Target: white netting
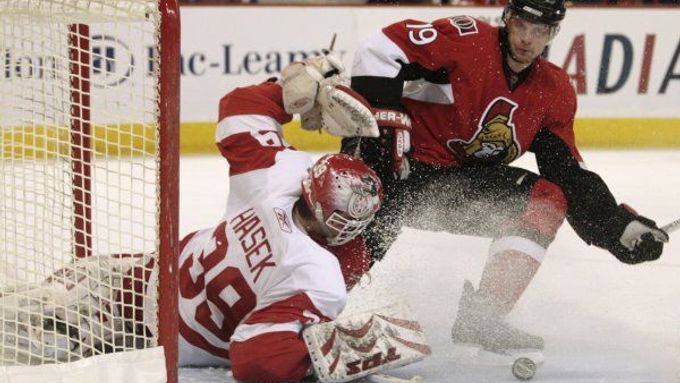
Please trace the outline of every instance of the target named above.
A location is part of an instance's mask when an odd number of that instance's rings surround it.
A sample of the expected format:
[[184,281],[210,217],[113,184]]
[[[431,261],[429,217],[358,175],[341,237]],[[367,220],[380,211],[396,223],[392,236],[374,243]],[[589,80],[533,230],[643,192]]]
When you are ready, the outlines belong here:
[[52,22],[59,20],[68,23],[81,23],[123,21],[143,21],[147,18],[157,13],[158,7],[157,1],[149,0],[126,1],[122,0],[2,0],[0,4],[0,13],[17,19],[24,18],[34,23],[45,22]]
[[[158,141],[159,14],[157,1],[0,0],[0,365],[35,364],[71,361],[90,355],[157,345],[155,309],[143,296],[155,296],[156,281],[148,282],[158,263],[150,260],[158,253],[159,166]],[[135,260],[134,266],[115,264],[120,254],[138,256],[122,258]],[[72,270],[70,277],[58,276],[65,270]],[[86,29],[74,24],[88,24]]]

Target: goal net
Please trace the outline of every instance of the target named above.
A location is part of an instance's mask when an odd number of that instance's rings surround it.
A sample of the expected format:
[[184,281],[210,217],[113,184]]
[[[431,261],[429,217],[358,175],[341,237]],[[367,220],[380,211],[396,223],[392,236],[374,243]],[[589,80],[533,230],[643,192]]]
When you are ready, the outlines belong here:
[[177,0],[0,0],[0,381],[61,381],[124,381],[176,381],[176,286],[175,279],[178,226],[178,178],[179,18]]

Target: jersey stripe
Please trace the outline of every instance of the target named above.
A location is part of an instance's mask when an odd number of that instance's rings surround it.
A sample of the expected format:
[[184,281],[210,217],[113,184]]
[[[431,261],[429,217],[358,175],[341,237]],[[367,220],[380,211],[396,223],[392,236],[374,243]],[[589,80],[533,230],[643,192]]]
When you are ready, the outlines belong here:
[[363,76],[371,76],[393,78],[397,76],[401,69],[401,64],[398,62],[409,63],[408,59],[404,51],[384,34],[380,31],[375,33],[365,40],[355,54],[352,70],[352,77]]

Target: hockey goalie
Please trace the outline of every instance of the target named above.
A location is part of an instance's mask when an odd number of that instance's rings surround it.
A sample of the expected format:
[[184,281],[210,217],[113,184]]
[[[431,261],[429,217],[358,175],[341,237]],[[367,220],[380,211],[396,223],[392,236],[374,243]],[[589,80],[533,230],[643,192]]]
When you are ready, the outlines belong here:
[[[225,215],[215,226],[188,234],[181,242],[179,265],[179,365],[229,367],[235,379],[242,382],[297,382],[314,375],[321,382],[343,382],[420,360],[430,353],[418,322],[403,307],[390,307],[338,320],[350,289],[370,267],[365,246],[359,235],[370,222],[382,203],[382,185],[376,174],[357,158],[344,154],[328,154],[313,162],[312,156],[288,146],[283,137],[282,125],[292,119],[292,113],[300,113],[304,129],[325,131],[338,136],[378,136],[377,124],[365,100],[346,86],[339,60],[331,54],[292,64],[282,72],[282,79],[237,89],[221,98],[216,136],[217,147],[229,164],[230,190]],[[78,355],[86,356],[135,345],[134,336],[118,337],[118,330],[153,309],[154,294],[144,291],[145,281],[155,277],[151,272],[139,279],[141,266],[149,261],[144,255],[92,257],[75,262],[70,268],[58,272],[29,293],[7,295],[15,312],[2,312],[20,318],[22,339],[3,339],[21,345],[24,354],[38,354],[52,360],[63,360],[76,349]],[[111,276],[89,275],[89,262],[111,262]],[[65,313],[43,304],[43,294],[55,294],[69,310]],[[131,333],[154,332],[155,323],[145,321]],[[99,296],[115,297],[113,306],[101,304]],[[95,340],[86,338],[90,327],[103,336]],[[26,313],[43,313],[42,318]]]

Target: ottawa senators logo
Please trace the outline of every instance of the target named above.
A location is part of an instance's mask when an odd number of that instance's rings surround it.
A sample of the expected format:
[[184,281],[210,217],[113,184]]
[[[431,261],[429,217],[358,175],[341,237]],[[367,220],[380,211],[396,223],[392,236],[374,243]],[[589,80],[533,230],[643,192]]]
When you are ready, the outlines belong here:
[[447,146],[455,153],[464,152],[465,157],[485,161],[500,161],[505,163],[509,163],[518,157],[520,147],[516,140],[515,127],[512,121],[512,115],[518,106],[515,102],[503,97],[498,97],[489,104],[480,121],[478,129],[472,139],[468,141],[457,139],[452,139],[447,142]]

